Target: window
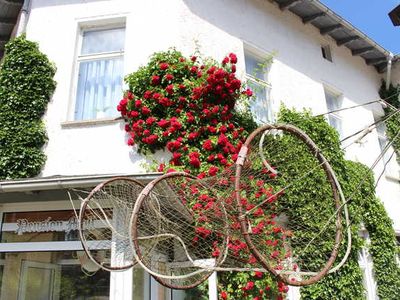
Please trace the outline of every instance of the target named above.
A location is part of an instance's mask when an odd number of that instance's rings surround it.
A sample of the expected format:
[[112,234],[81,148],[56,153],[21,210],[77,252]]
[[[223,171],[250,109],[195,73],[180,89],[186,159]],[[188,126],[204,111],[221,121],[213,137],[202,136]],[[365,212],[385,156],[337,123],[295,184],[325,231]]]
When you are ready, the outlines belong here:
[[122,95],[124,46],[125,34],[125,28],[119,27],[120,28],[97,29],[83,30],[81,33],[81,39],[79,53],[77,59],[77,78],[76,97],[74,113],[74,120],[83,120],[105,118],[109,118],[117,116],[116,106]]
[[366,246],[362,248],[361,252],[359,253],[359,257],[358,261],[362,271],[363,279],[363,283],[366,292],[365,299],[370,300],[374,300],[378,299],[376,282],[374,278],[373,264],[372,257],[368,250],[368,247],[370,243],[369,235],[367,231],[363,230],[361,233],[361,235],[364,239],[366,243]]
[[271,86],[267,82],[267,69],[265,66],[265,62],[261,57],[257,56],[250,52],[246,51],[245,54],[246,78],[248,87],[253,91],[254,99],[250,102],[251,104],[250,108],[257,123],[267,123],[272,121],[272,113],[270,97],[270,92]]
[[342,119],[340,115],[340,112],[336,111],[342,108],[342,97],[339,95],[334,93],[329,90],[325,89],[324,92],[325,92],[325,96],[327,108],[328,112],[334,112],[329,114],[328,113],[328,118],[329,124],[337,130],[340,136],[342,136]]
[[322,57],[327,60],[331,62],[332,62],[332,56],[331,49],[329,45],[325,45],[327,46],[321,46],[321,49]]
[[[393,148],[389,147],[383,155],[382,160],[385,170],[386,175],[387,175],[394,178],[400,178],[400,176],[399,172],[396,167],[396,159],[392,156],[393,152]],[[380,149],[383,153],[384,150],[387,146],[389,142],[386,136],[386,128],[385,123],[381,122],[379,123],[378,123],[376,128],[378,136],[378,138]],[[379,120],[379,118],[375,118],[375,121]]]

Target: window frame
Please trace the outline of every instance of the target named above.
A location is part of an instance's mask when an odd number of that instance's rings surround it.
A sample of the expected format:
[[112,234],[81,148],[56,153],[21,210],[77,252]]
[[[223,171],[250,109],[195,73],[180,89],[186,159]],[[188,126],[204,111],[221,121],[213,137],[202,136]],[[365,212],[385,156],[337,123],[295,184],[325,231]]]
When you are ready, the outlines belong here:
[[[77,23],[76,43],[71,82],[70,97],[67,120],[63,125],[79,124],[88,125],[113,121],[115,121],[116,117],[94,118],[78,120],[75,119],[75,111],[77,104],[77,97],[79,77],[79,71],[81,62],[85,62],[103,59],[122,58],[123,72],[122,77],[124,77],[126,65],[125,66],[126,32],[126,18],[109,19],[97,21]],[[116,51],[91,54],[81,54],[82,50],[83,38],[84,33],[90,31],[97,31],[115,29],[119,28],[125,29],[124,44],[124,49],[120,51]],[[120,83],[123,87],[124,82]]]
[[333,63],[332,49],[330,45],[328,44],[324,44],[326,45],[321,45],[321,55],[325,61],[326,60],[329,61],[331,63]]
[[[340,112],[336,112],[325,115],[327,120],[329,125],[335,129],[338,133],[341,140],[343,136],[343,131],[344,119]],[[324,93],[325,103],[327,111],[328,112],[330,111],[328,103],[328,99],[327,94],[329,94],[334,97],[335,97],[336,101],[339,102],[339,106],[338,110],[343,108],[343,94],[332,89],[326,86],[324,86]],[[339,121],[340,125],[340,132],[336,127],[335,128],[331,122],[330,117],[331,117]]]
[[[381,160],[383,170],[386,166],[384,173],[385,177],[396,180],[400,180],[400,171],[399,166],[396,159],[396,153],[390,158],[394,150],[392,146],[390,146],[382,157]],[[386,125],[383,123],[379,123],[375,128],[379,147],[381,152],[385,146],[390,142],[386,134]],[[377,121],[381,119],[381,116],[374,116],[374,120]],[[384,146],[383,148],[381,142],[384,142]]]
[[[244,49],[244,67],[245,65],[244,72],[244,77],[247,85],[248,81],[250,84],[261,85],[265,90],[265,94],[268,114],[267,112],[267,122],[273,122],[274,120],[273,102],[271,96],[271,92],[272,86],[268,79],[270,72],[271,67],[265,68],[263,75],[264,79],[261,79],[252,74],[247,73],[246,66],[246,55],[256,59],[258,61],[262,61],[263,57],[267,57],[269,53],[262,52],[253,48],[246,47]],[[264,121],[254,120],[258,123],[262,123]],[[255,91],[251,90],[253,91],[253,96],[255,96]]]

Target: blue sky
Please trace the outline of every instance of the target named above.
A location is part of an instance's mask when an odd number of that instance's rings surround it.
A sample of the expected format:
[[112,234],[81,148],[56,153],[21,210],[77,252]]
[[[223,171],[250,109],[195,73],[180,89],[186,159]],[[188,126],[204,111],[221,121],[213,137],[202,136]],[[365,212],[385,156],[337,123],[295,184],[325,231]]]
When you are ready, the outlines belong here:
[[396,54],[400,54],[400,26],[394,27],[388,15],[388,13],[395,7],[400,4],[400,0],[319,0],[339,15],[348,21],[357,28],[375,41],[384,48]]

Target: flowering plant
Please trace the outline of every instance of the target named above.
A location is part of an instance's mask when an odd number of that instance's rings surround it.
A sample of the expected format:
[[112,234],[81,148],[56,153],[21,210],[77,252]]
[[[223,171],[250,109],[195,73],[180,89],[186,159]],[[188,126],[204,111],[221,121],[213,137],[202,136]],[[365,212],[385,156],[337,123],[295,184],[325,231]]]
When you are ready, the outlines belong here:
[[[128,144],[137,146],[139,153],[152,153],[158,150],[166,149],[172,154],[168,163],[162,163],[157,166],[158,171],[170,172],[176,170],[188,172],[200,178],[217,175],[230,166],[236,161],[240,149],[249,132],[255,129],[256,125],[248,109],[235,109],[238,103],[247,103],[253,94],[236,76],[237,57],[232,52],[219,63],[211,59],[204,59],[194,56],[186,58],[176,49],[154,54],[147,65],[126,77],[129,88],[117,108],[126,121],[125,129],[129,136]],[[220,299],[268,299],[273,295],[278,295],[279,299],[287,289],[282,283],[276,284],[269,275],[257,272],[245,273],[231,273],[225,272],[220,275]],[[231,239],[229,246],[230,251],[251,263],[255,261],[245,243],[238,239]],[[208,196],[199,193],[198,201],[189,204],[199,217],[199,223],[201,220],[202,210],[207,210],[214,204],[203,198]],[[208,236],[213,233],[203,224],[197,224],[196,233],[200,236]],[[219,256],[219,250],[215,245],[212,255]],[[259,219],[262,220],[262,212],[257,211]],[[263,224],[260,220],[257,224]]]

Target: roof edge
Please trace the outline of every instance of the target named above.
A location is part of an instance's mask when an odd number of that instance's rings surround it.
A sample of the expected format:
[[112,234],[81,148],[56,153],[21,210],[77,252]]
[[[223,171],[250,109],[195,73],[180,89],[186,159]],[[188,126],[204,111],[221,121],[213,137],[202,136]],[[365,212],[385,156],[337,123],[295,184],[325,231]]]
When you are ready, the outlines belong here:
[[117,177],[126,177],[135,179],[146,182],[154,179],[163,174],[164,173],[153,172],[149,173],[137,173],[115,174],[89,175],[69,176],[55,176],[34,178],[0,181],[0,193],[19,192],[27,192],[49,190],[56,190],[83,187],[92,187],[97,185],[104,181]]

